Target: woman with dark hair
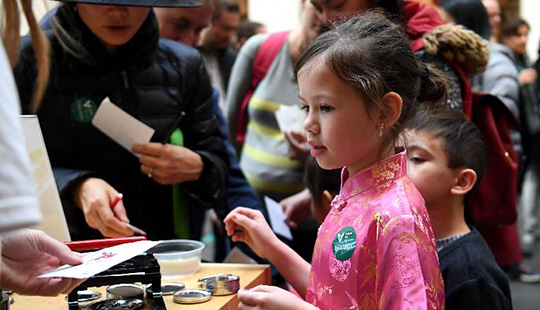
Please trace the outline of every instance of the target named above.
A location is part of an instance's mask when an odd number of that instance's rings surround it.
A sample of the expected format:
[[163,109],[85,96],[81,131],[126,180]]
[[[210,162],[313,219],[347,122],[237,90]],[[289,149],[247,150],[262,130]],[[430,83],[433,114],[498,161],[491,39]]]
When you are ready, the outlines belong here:
[[[473,31],[486,40],[489,40],[491,36],[491,28],[489,22],[489,17],[485,8],[481,1],[461,0],[440,0],[439,5],[443,10],[441,15],[448,22],[453,22],[460,25],[465,25],[468,29]],[[483,14],[485,10],[486,14]]]
[[[199,238],[204,209],[220,206],[226,178],[226,155],[216,120],[212,112],[212,90],[199,54],[194,49],[160,38],[156,18],[146,0],[67,0],[55,13],[52,31],[45,32],[51,44],[52,67],[50,80],[38,115],[73,239],[128,236],[134,233],[125,224],[130,222],[146,231],[150,239]],[[156,130],[150,143],[136,144],[132,149],[136,156],[112,141],[90,123],[100,103],[107,97],[124,111]],[[35,84],[34,73],[35,64],[34,51],[29,40],[24,40],[20,61],[15,72],[24,113],[28,111],[29,95]],[[150,3],[155,6],[174,7],[188,7],[201,5],[196,0],[157,0]],[[123,199],[113,209],[110,204],[119,194],[123,193]],[[183,112],[185,116],[178,126],[177,119]],[[172,139],[168,140],[169,132],[173,132]]]
[[524,172],[520,205],[520,212],[523,226],[521,239],[523,252],[528,255],[532,255],[535,244],[535,237],[538,226],[538,212],[539,202],[538,191],[540,187],[540,128],[539,101],[537,83],[538,83],[537,72],[533,67],[526,53],[526,48],[530,26],[526,21],[518,17],[514,17],[506,21],[503,25],[500,38],[501,42],[512,50],[514,57],[514,63],[518,72],[518,77],[520,89],[520,103],[522,131],[524,150],[526,157],[526,161],[523,168]]

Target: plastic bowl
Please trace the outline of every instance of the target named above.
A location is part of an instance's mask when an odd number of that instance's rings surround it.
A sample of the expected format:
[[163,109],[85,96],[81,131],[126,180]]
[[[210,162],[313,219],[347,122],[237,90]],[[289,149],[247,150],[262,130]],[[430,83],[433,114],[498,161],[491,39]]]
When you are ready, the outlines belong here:
[[205,246],[202,242],[191,240],[168,240],[162,242],[156,246],[149,250],[149,252],[153,253],[159,264],[162,276],[186,276],[194,273],[199,269],[201,260],[201,253]]

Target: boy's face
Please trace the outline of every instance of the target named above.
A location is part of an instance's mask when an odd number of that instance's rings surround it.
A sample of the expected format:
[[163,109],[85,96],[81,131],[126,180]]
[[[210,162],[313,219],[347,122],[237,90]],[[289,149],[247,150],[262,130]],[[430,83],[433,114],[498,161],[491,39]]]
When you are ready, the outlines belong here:
[[411,131],[407,130],[406,135],[408,142],[407,152],[408,164],[408,175],[425,200],[427,207],[432,208],[436,206],[440,203],[448,200],[451,195],[450,190],[454,184],[456,179],[456,171],[448,167],[448,161],[443,140],[442,139],[421,131]]

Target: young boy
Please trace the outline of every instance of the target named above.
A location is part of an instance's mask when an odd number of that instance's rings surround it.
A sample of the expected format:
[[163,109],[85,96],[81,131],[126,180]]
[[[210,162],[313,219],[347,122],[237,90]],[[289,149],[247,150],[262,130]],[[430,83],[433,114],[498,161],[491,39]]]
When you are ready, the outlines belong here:
[[487,161],[487,150],[483,136],[479,129],[460,112],[454,111],[444,111],[428,114],[424,112],[420,113],[407,125],[406,138],[408,157],[408,175],[425,199],[436,240],[441,270],[445,285],[446,303],[446,310],[463,309],[475,310],[480,309],[512,309],[511,296],[507,277],[497,264],[488,246],[477,230],[469,227],[465,221],[464,210],[466,202],[483,176]]

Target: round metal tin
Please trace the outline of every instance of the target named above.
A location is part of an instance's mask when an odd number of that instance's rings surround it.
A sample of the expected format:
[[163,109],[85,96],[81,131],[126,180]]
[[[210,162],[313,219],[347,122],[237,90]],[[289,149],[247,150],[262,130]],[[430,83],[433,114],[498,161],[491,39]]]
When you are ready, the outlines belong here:
[[[88,290],[82,290],[77,292],[78,298],[78,302],[87,302],[99,299],[102,295],[102,293],[98,291]],[[68,299],[68,295],[64,298],[67,300]]]
[[240,280],[239,276],[234,275],[230,274],[215,274],[213,275],[206,276],[198,279],[199,282],[202,282],[202,285],[205,290],[212,292],[212,294],[217,296],[226,295],[237,293],[240,287]]
[[[184,289],[185,287],[186,286],[182,283],[163,283],[161,286],[162,294],[165,295],[172,295],[176,292]],[[152,294],[153,294],[152,287],[153,286],[149,285],[146,288],[147,297],[148,296]]]
[[127,298],[144,299],[144,289],[142,286],[134,284],[117,284],[109,286],[106,290],[107,294],[107,298],[112,299]]
[[178,291],[173,295],[173,299],[175,303],[186,304],[193,304],[202,303],[207,301],[211,299],[212,295],[209,291],[194,289],[183,289],[185,290]]
[[139,299],[107,299],[101,301],[95,302],[91,304],[85,306],[80,310],[120,310],[118,309],[125,310],[135,310],[140,309],[144,307],[144,302]]

